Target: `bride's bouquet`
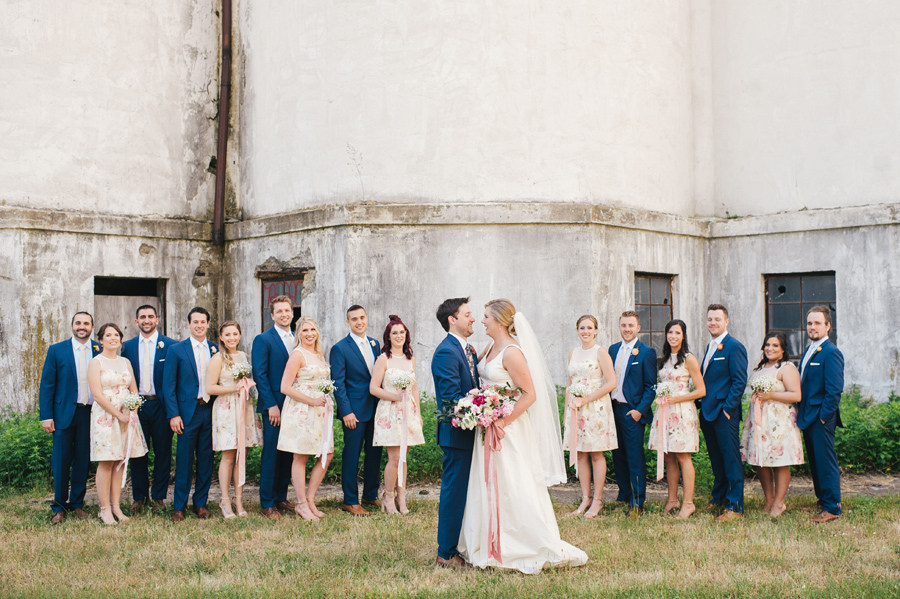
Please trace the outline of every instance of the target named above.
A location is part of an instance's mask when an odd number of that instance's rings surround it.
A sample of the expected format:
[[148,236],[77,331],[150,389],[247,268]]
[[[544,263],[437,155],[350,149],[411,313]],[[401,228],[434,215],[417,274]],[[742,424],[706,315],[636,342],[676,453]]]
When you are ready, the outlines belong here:
[[768,376],[756,376],[751,379],[749,384],[751,389],[755,392],[760,393],[768,393],[774,390],[777,382],[775,378]]
[[522,391],[520,388],[511,388],[509,384],[501,385],[483,384],[480,389],[474,389],[458,401],[453,410],[453,417],[451,422],[454,427],[470,430],[478,426],[485,428],[489,427],[493,422],[512,413],[514,406]]

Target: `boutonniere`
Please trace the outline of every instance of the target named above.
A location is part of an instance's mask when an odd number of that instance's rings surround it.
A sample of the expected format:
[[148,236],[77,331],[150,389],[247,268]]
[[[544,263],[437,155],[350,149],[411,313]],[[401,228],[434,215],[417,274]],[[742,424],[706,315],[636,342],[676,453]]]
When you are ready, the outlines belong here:
[[373,340],[368,341],[370,342],[371,347],[375,348],[376,342]]
[[638,348],[634,348],[631,353],[632,353],[633,356],[637,356],[639,354],[639,350]]
[[96,344],[92,344],[92,350],[95,351],[100,351],[100,346]]
[[720,344],[717,345],[717,351],[719,351],[723,350],[724,346],[724,345],[720,343]]
[[818,352],[822,351],[822,347],[821,345],[817,347],[815,351]]
[[210,350],[211,354],[213,354],[217,353],[217,348],[214,346],[210,346]]
[[164,348],[164,344],[165,345],[163,341],[159,341],[157,345],[157,348],[161,349]]

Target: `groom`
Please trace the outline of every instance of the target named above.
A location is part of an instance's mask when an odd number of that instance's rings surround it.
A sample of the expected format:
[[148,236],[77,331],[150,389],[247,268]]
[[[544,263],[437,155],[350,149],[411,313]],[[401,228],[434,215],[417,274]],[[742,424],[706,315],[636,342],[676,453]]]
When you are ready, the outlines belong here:
[[[475,436],[474,430],[455,429],[449,422],[439,422],[437,429],[437,442],[443,451],[443,469],[439,509],[437,566],[463,568],[469,567],[458,554],[457,547],[463,518]],[[437,406],[440,411],[453,405],[469,391],[479,385],[476,368],[477,358],[474,348],[466,341],[473,333],[474,318],[468,304],[470,298],[455,298],[446,300],[438,307],[436,317],[448,335],[438,346],[432,358],[432,370]]]

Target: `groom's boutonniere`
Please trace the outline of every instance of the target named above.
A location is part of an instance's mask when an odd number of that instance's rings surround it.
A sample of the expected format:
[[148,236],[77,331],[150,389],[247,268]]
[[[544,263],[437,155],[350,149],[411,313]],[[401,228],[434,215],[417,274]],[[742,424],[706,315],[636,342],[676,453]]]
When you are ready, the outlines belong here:
[[639,350],[638,348],[634,348],[632,351],[632,355],[635,356],[636,356],[639,354]]
[[163,341],[159,341],[157,345],[157,348],[161,349],[164,348],[165,345]]
[[724,345],[720,343],[720,344],[717,345],[717,351],[721,351],[724,347]]
[[817,347],[815,351],[818,352],[822,351],[822,347],[821,345]]
[[211,354],[213,354],[217,353],[217,348],[214,346],[210,346],[210,350]]

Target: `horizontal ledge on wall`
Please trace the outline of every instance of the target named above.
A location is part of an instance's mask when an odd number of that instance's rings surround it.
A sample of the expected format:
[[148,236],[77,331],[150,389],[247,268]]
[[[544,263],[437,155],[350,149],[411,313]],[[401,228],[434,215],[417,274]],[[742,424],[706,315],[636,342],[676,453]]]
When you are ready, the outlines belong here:
[[72,233],[198,241],[211,240],[212,232],[211,223],[156,216],[143,217],[139,216],[106,215],[57,210],[35,209],[11,206],[0,206],[0,231],[13,229],[62,233]]

